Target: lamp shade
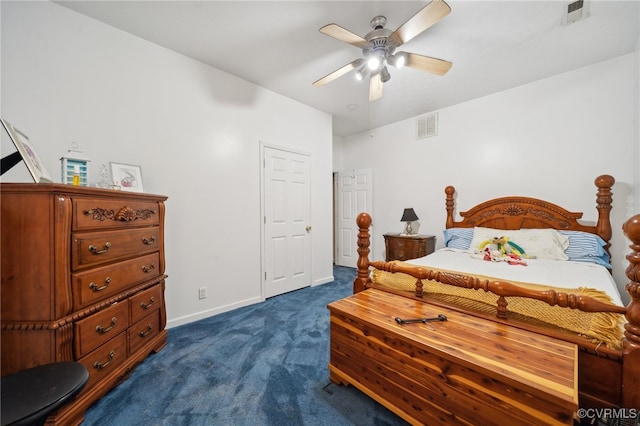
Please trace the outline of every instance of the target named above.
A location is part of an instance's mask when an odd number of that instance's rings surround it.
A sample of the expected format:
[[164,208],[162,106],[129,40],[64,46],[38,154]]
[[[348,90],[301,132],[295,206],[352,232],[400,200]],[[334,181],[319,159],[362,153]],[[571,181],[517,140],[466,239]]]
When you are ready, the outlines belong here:
[[402,222],[407,222],[416,221],[419,219],[416,214],[413,208],[405,208],[401,219]]

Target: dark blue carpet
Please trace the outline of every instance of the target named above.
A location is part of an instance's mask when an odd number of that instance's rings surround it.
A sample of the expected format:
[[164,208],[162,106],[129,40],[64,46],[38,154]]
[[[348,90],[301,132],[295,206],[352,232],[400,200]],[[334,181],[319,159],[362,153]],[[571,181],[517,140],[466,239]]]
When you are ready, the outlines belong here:
[[401,419],[352,386],[346,387],[330,384],[328,376],[329,348],[329,312],[325,305],[351,294],[355,268],[334,267],[335,282],[307,288],[271,298],[267,301],[168,330],[168,344],[162,351],[149,357],[135,369],[129,378],[86,411],[84,425],[353,425],[407,425]]

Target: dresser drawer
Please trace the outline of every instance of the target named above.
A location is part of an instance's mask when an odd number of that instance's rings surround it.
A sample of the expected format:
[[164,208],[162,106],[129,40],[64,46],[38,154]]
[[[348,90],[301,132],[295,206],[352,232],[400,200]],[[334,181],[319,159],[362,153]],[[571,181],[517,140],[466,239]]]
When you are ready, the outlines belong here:
[[86,367],[89,372],[89,380],[84,390],[89,389],[96,383],[106,377],[124,363],[127,357],[127,332],[123,332],[118,335],[87,355],[77,360]]
[[94,314],[89,317],[74,323],[74,345],[75,357],[79,358],[87,354],[121,332],[126,330],[129,324],[128,305],[125,301],[111,306]]
[[395,249],[391,249],[388,254],[389,258],[395,260],[403,261],[425,256],[425,252],[418,250],[411,250]]
[[72,230],[86,230],[102,228],[119,228],[135,226],[159,225],[158,203],[154,202],[144,202],[132,200],[114,200],[83,198],[76,198],[73,200],[74,208]]
[[130,323],[133,324],[148,315],[151,311],[159,309],[162,305],[162,289],[160,285],[156,285],[129,298],[130,314]]
[[412,239],[406,238],[399,238],[394,240],[393,244],[395,249],[399,250],[414,251],[419,251],[424,245],[423,240]]
[[128,331],[129,347],[129,355],[133,354],[137,351],[154,337],[158,335],[161,331],[160,326],[161,321],[160,316],[160,310],[155,310],[149,315],[131,326]]
[[72,273],[72,290],[74,309],[78,309],[89,306],[109,297],[116,295],[139,282],[153,278],[159,275],[159,253],[154,253],[124,261],[111,265],[95,268],[87,271]]
[[402,261],[422,257],[432,253],[435,248],[435,236],[419,235],[413,235],[409,236],[398,234],[384,234],[387,261],[396,260]]
[[77,270],[125,258],[154,252],[159,250],[159,243],[160,231],[158,227],[150,227],[116,231],[73,234],[72,241],[72,270]]

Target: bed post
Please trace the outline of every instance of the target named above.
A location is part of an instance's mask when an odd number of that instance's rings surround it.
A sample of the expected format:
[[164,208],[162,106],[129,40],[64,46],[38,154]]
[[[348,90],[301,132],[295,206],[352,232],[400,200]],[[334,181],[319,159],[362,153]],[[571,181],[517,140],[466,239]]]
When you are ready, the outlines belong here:
[[625,258],[630,262],[625,272],[629,281],[624,289],[629,293],[631,300],[627,307],[625,330],[625,338],[623,342],[623,374],[622,378],[623,388],[623,407],[628,408],[640,408],[640,213],[628,219],[622,226],[623,233],[631,242],[630,246],[631,252]]
[[606,175],[600,175],[595,180],[595,184],[598,188],[596,200],[596,208],[598,212],[598,220],[596,226],[596,233],[607,242],[605,249],[609,253],[610,242],[609,242],[612,236],[612,231],[610,219],[610,213],[612,206],[612,193],[611,189],[615,182],[614,176]]
[[446,212],[447,216],[445,225],[447,229],[452,228],[454,223],[454,216],[453,218],[455,202],[453,195],[455,192],[455,188],[452,186],[448,186],[445,188],[446,200]]
[[370,237],[369,229],[371,224],[371,216],[367,213],[364,212],[359,214],[356,220],[359,230],[357,244],[358,248],[357,273],[353,286],[353,294],[365,290],[366,285],[369,281],[369,269]]

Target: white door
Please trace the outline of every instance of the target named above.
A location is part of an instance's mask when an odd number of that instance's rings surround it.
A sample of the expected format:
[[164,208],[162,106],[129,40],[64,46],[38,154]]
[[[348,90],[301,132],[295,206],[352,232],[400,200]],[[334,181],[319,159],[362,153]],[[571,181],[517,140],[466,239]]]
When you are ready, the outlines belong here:
[[311,240],[310,213],[311,197],[309,176],[310,172],[310,159],[307,155],[265,146],[263,153],[263,195],[264,253],[263,274],[264,284],[263,289],[265,298],[270,297],[311,285]]
[[[372,215],[372,169],[362,169],[349,172],[344,172],[338,173],[337,228],[338,226],[337,239],[337,249],[336,264],[342,266],[355,267],[358,259],[357,246],[357,242],[358,228],[356,222],[357,215],[363,212],[367,212]],[[374,251],[371,245],[369,250]]]

